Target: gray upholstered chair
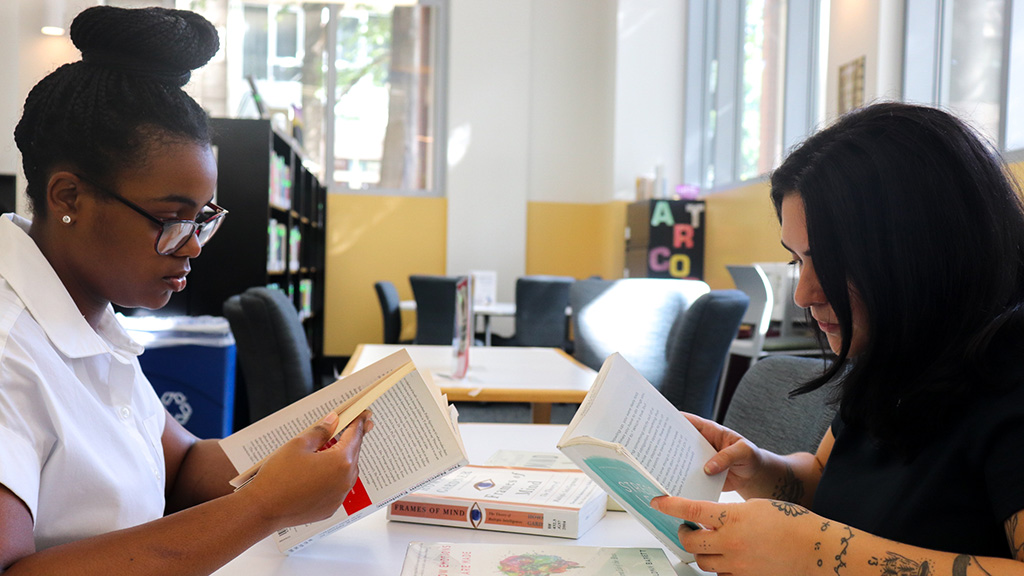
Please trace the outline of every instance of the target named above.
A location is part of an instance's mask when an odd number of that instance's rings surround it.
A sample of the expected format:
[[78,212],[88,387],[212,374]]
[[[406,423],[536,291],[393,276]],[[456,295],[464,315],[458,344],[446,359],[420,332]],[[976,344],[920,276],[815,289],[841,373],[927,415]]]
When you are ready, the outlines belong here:
[[749,302],[747,295],[739,290],[713,290],[697,298],[687,310],[677,317],[670,332],[665,351],[667,369],[659,391],[678,409],[707,418],[712,418],[721,374],[724,368],[729,347],[738,329]]
[[660,389],[667,366],[665,352],[670,330],[677,317],[688,309],[695,300],[709,291],[708,285],[700,280],[633,278],[616,280],[587,279],[574,282],[570,289],[570,300],[574,338],[574,355],[578,361],[598,371],[609,354],[618,352],[653,385]]
[[265,287],[252,287],[240,294],[230,297],[223,305],[223,312],[229,323],[236,342],[237,358],[242,374],[245,394],[248,400],[248,421],[253,422],[311,393],[314,389],[311,351],[295,306],[283,292]]
[[515,297],[516,302],[515,325],[515,334],[511,337],[492,336],[492,344],[499,346],[565,347],[568,339],[568,320],[565,309],[569,306],[569,290],[575,279],[570,277],[558,276],[533,275],[517,278]]
[[807,358],[784,356],[770,356],[756,363],[744,374],[725,410],[723,423],[758,446],[780,454],[786,454],[803,451],[814,452],[835,416],[835,407],[828,402],[831,386],[827,384],[816,391],[790,398],[789,393],[802,384],[823,373],[827,360],[820,358]]

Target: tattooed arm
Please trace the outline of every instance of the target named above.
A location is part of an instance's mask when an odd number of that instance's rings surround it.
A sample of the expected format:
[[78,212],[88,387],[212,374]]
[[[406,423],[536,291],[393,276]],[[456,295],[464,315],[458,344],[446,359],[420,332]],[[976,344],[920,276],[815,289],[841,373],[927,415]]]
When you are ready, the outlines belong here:
[[735,490],[746,499],[757,498],[770,498],[810,506],[824,467],[831,452],[834,438],[829,428],[816,453],[797,453],[783,456],[761,449],[735,432],[714,422],[689,414],[684,414],[719,452],[706,463],[704,469],[707,474],[715,474],[722,470],[729,470],[724,490]]
[[1016,559],[983,557],[934,551],[888,540],[821,517],[801,506],[782,501],[757,499],[737,504],[723,504],[660,496],[651,502],[655,509],[706,526],[702,531],[681,527],[679,537],[683,547],[695,555],[698,566],[704,571],[726,573],[736,576],[993,576],[1024,576],[1024,509],[1007,520],[1006,529],[1009,547]]

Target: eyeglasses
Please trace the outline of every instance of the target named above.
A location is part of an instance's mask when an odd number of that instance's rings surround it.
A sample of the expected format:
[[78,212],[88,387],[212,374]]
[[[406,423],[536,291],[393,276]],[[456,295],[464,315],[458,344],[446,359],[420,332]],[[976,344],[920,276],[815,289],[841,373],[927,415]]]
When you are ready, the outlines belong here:
[[204,207],[210,209],[199,214],[195,220],[167,220],[158,218],[112,190],[102,186],[87,178],[77,175],[82,180],[115,199],[151,221],[161,227],[161,231],[155,242],[155,250],[160,255],[170,255],[175,253],[188,243],[193,235],[197,237],[199,245],[203,246],[212,238],[223,222],[228,211],[212,202],[207,203]]

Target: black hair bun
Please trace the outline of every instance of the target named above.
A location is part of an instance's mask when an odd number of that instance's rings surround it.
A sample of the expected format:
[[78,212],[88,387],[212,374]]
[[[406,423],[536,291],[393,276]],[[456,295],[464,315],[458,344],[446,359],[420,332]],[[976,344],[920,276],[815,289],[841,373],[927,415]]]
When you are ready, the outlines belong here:
[[219,49],[219,39],[216,29],[207,19],[193,12],[155,7],[130,9],[107,6],[94,6],[83,11],[73,21],[70,31],[71,40],[82,53],[85,62],[129,72],[151,75],[180,86],[187,82],[191,71],[206,64]]

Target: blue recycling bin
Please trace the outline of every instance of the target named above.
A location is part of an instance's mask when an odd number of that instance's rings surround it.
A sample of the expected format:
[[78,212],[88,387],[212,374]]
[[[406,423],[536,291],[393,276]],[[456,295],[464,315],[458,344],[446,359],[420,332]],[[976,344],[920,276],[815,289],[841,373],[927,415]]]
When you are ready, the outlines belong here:
[[121,319],[131,335],[147,348],[139,358],[141,368],[170,414],[187,429],[199,438],[221,438],[233,433],[235,393],[236,347],[226,320],[218,317],[155,318],[150,322],[128,318]]

